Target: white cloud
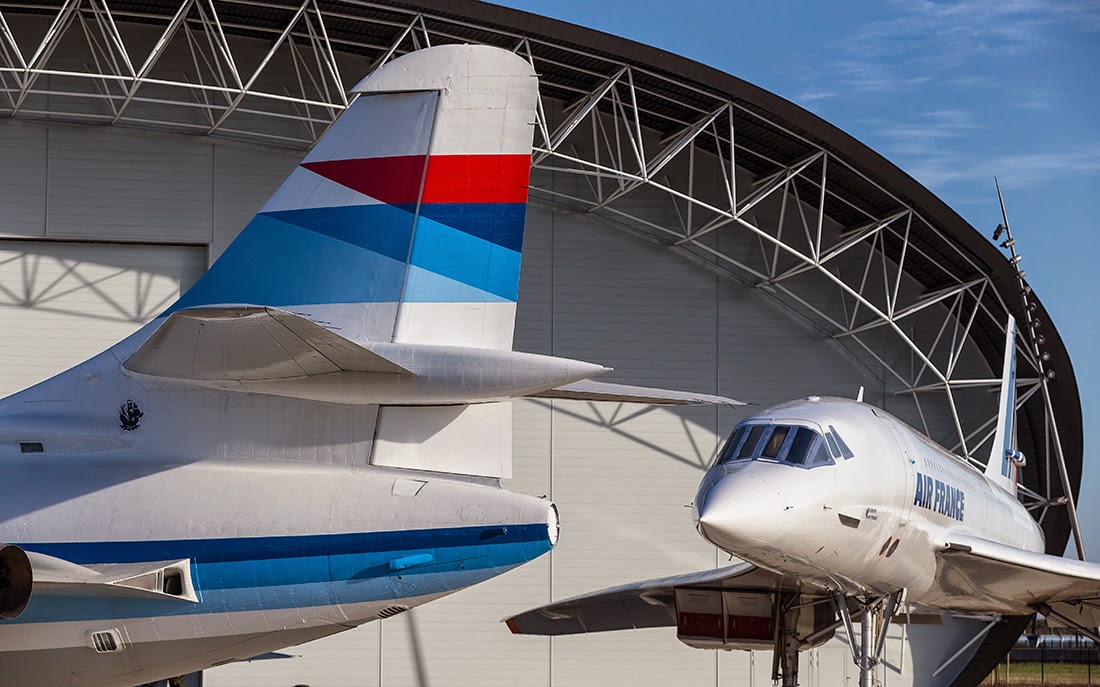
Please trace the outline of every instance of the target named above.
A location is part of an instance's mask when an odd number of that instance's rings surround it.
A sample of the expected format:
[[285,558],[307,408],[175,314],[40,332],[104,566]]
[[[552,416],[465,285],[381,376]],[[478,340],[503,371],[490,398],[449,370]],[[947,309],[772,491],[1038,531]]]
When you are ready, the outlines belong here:
[[1045,110],[1050,109],[1053,105],[1053,94],[1046,92],[1034,92],[1022,98],[1013,101],[1013,105],[1019,108],[1038,110]]
[[894,0],[899,16],[888,20],[869,23],[854,36],[852,47],[862,52],[883,56],[896,55],[904,49],[938,47],[941,56],[947,58],[985,52],[1007,53],[1025,51],[1038,46],[1050,38],[1050,30],[1055,27],[1068,26],[1085,31],[1100,31],[1100,4],[1092,0],[1064,0],[1060,2],[1045,0],[959,0],[948,2],[929,0]]
[[1100,32],[1100,3],[1095,0],[956,0],[944,2],[932,0],[892,0],[897,15],[887,20],[869,22],[834,44],[845,56],[830,66],[835,84],[848,91],[871,92],[901,92],[910,90],[942,74],[953,85],[964,87],[977,85],[984,77],[953,78],[947,71],[979,55],[1016,55],[1036,50],[1055,38],[1056,31],[1066,29],[1088,32]]
[[839,94],[834,91],[808,91],[797,95],[794,100],[796,102],[802,104],[815,102],[834,97]]
[[930,80],[930,75],[918,75],[902,76],[895,65],[888,64],[882,60],[865,61],[858,59],[853,59],[834,63],[828,68],[837,84],[845,91],[857,91],[867,93],[878,93],[890,91],[905,91],[910,90]]
[[964,110],[942,109],[919,114],[913,121],[884,123],[877,133],[877,137],[882,141],[881,146],[888,153],[903,156],[930,156],[942,149],[946,140],[957,138],[967,135],[968,130],[974,129],[976,125],[972,114]]
[[1100,175],[1100,144],[1089,144],[1070,150],[1024,153],[1003,156],[979,162],[974,162],[961,155],[942,154],[925,158],[905,167],[912,176],[925,185],[933,189],[960,182],[988,181],[997,175],[1003,188],[1019,188],[1070,177],[1084,175],[1089,176]]

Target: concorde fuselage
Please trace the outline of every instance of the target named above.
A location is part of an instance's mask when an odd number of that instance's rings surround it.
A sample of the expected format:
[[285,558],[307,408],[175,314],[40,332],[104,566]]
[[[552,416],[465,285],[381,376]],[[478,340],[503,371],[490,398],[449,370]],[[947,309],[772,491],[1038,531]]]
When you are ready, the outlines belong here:
[[[990,483],[982,473],[928,440],[900,420],[868,404],[842,399],[813,397],[769,408],[742,421],[700,484],[694,512],[702,536],[729,553],[769,569],[808,580],[848,594],[880,594],[906,589],[909,602],[952,609],[985,608],[966,598],[948,594],[938,585],[936,552],[942,548],[945,532],[965,532],[1029,551],[1044,551],[1044,534],[1019,501],[1005,490]],[[798,437],[798,427],[813,431]]]

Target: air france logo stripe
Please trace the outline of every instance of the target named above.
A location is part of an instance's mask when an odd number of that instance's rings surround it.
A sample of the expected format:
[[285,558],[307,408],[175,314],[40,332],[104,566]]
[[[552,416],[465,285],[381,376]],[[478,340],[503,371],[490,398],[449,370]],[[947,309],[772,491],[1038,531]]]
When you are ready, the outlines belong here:
[[916,476],[916,489],[913,503],[918,506],[963,522],[965,506],[965,492],[961,489],[949,485],[930,476],[924,475],[918,472]]

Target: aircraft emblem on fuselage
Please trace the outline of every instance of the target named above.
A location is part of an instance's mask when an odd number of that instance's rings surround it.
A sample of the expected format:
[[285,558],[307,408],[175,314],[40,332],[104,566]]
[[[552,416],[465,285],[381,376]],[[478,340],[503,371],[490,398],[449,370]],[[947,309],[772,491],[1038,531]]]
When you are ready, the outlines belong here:
[[140,421],[144,414],[133,400],[128,399],[119,407],[119,419],[120,427],[126,431],[132,431],[137,429],[140,425]]

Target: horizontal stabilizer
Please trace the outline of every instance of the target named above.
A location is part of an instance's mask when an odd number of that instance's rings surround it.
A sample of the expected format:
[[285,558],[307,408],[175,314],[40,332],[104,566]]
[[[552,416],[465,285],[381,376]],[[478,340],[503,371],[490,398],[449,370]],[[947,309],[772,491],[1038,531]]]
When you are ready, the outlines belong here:
[[34,595],[88,596],[118,598],[171,599],[195,603],[199,602],[191,578],[189,560],[131,563],[82,565],[36,552],[26,551],[31,565]]
[[1100,598],[1100,565],[1016,548],[971,535],[950,533],[938,555],[938,576],[943,587],[950,592],[961,597],[978,599],[986,606],[1002,606],[1005,613],[1028,614],[1040,604]]
[[248,306],[241,307],[198,308],[178,311],[172,314],[124,364],[128,370],[145,375],[197,381],[264,381],[317,376],[342,371],[411,374],[408,370],[322,326],[299,315],[273,308]]
[[766,591],[792,588],[797,586],[781,576],[748,563],[741,563],[723,568],[643,581],[589,593],[533,609],[504,620],[513,634],[552,636],[678,625],[675,610],[675,589],[694,588]]
[[538,398],[629,403],[638,403],[658,405],[702,405],[711,404],[735,406],[747,405],[743,402],[722,396],[618,384],[583,380],[530,395]]
[[207,388],[265,394],[335,403],[405,406],[445,406],[505,401],[583,380],[607,372],[608,368],[587,362],[498,349],[430,343],[355,342],[303,316],[268,307],[255,306],[184,309],[172,314],[122,365],[131,372]]

